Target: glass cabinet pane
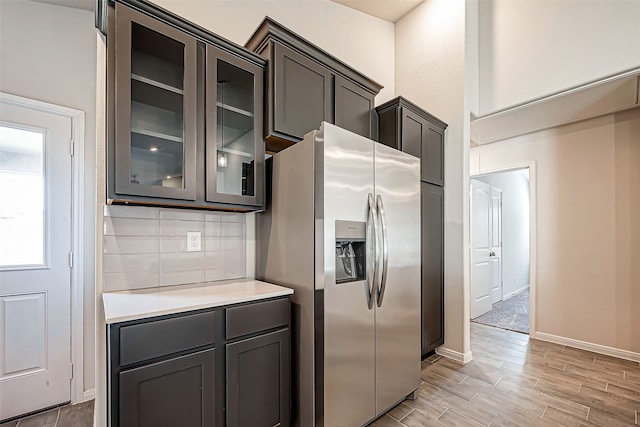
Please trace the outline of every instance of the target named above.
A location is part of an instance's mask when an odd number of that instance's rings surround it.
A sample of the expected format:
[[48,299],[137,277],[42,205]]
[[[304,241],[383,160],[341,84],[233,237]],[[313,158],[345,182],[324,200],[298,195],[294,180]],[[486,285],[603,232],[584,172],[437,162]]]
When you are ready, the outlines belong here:
[[254,74],[221,60],[217,59],[217,89],[216,112],[217,116],[216,143],[216,189],[217,193],[248,196],[254,196],[255,153],[254,122]]
[[173,39],[141,25],[132,21],[131,34],[131,158],[130,183],[164,187],[185,188],[184,171],[185,166],[183,109],[184,103],[185,45]]

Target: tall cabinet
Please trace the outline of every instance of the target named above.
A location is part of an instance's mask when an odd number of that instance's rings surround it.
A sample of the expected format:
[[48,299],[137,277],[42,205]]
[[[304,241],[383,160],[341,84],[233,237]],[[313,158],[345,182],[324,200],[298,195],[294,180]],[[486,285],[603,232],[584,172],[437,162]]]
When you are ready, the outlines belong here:
[[376,108],[379,122],[379,142],[421,158],[421,258],[422,340],[422,353],[424,357],[438,346],[444,343],[444,133],[448,125],[401,96],[390,101]]

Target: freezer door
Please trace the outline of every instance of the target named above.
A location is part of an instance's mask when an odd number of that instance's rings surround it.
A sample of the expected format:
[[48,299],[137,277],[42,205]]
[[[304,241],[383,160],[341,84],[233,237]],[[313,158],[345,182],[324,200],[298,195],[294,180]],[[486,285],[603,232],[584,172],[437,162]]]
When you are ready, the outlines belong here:
[[376,412],[380,415],[419,387],[421,346],[420,339],[421,300],[420,281],[420,164],[417,158],[380,144],[375,144],[375,188],[381,227],[381,236],[385,246],[381,259],[382,269],[378,286],[376,309]]
[[[372,220],[368,218],[368,199],[374,192],[373,142],[365,138],[325,122],[316,136],[316,205],[316,230],[322,230],[323,245],[316,248],[316,261],[321,270],[317,272],[316,293],[316,327],[323,325],[324,331],[317,331],[316,338],[316,377],[316,425],[344,427],[361,426],[375,416],[374,304],[369,305],[367,280],[336,283],[336,221],[352,221],[371,225]],[[367,235],[367,261],[372,261],[371,249],[372,229],[369,225]]]

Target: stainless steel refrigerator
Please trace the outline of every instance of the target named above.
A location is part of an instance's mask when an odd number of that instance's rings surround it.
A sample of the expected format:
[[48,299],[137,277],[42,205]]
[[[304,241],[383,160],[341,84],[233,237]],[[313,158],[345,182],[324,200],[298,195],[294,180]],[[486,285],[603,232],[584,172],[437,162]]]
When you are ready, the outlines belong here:
[[259,279],[293,288],[292,346],[293,350],[292,385],[292,424],[303,427],[318,426],[356,427],[365,425],[416,391],[420,383],[420,166],[418,159],[325,122],[318,131],[309,132],[303,141],[273,156],[269,197],[266,212],[256,215],[256,275]]

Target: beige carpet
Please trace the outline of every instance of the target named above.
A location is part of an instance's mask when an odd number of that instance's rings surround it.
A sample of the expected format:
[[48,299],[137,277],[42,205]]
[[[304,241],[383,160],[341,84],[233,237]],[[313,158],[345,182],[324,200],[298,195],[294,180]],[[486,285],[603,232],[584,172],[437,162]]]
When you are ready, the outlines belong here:
[[472,320],[472,322],[498,327],[504,329],[510,330],[527,334],[529,333],[529,289],[526,290],[506,300],[500,301],[492,305],[492,310]]

